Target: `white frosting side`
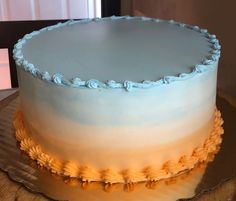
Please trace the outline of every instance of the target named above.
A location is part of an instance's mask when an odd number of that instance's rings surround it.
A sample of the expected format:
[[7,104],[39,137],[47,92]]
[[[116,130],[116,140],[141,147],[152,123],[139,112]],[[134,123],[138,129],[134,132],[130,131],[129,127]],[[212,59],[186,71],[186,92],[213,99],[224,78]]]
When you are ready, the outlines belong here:
[[87,165],[98,168],[104,168],[112,166],[114,168],[125,168],[131,166],[138,169],[143,167],[146,163],[156,165],[166,161],[166,158],[170,159],[174,159],[187,153],[191,153],[192,149],[202,143],[207,137],[212,129],[212,116],[215,108],[216,80],[217,71],[215,70],[203,73],[196,76],[183,82],[177,82],[161,87],[149,89],[141,89],[128,93],[123,90],[111,90],[107,89],[99,90],[83,89],[79,90],[77,89],[58,86],[36,79],[20,69],[19,74],[21,86],[21,104],[27,123],[28,128],[31,132],[32,138],[44,147],[50,154],[62,159],[67,158],[80,164]]
[[73,161],[83,166],[105,169],[111,167],[115,169],[141,169],[147,165],[162,166],[165,161],[178,159],[185,154],[191,154],[192,150],[202,144],[212,131],[213,123],[213,115],[215,107],[217,69],[220,52],[220,45],[215,36],[208,34],[206,30],[174,22],[165,22],[147,18],[126,20],[130,18],[114,18],[94,22],[94,21],[70,22],[49,27],[25,36],[15,47],[14,56],[19,67],[18,74],[20,89],[21,106],[23,111],[26,126],[33,140],[43,148],[49,154],[59,159]]

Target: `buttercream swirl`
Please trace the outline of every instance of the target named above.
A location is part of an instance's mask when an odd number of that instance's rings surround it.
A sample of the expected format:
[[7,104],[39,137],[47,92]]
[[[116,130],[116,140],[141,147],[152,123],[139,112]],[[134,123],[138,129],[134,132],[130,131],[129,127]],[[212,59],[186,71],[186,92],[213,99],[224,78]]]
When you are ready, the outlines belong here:
[[51,172],[56,174],[60,174],[59,175],[63,173],[62,169],[63,171],[63,163],[62,163],[58,160],[54,160],[56,159],[52,160],[51,165]]
[[164,163],[162,169],[165,170],[172,175],[174,175],[181,171],[185,169],[187,167],[183,167],[182,164],[182,163],[174,161],[166,161],[168,162]]
[[169,173],[164,169],[158,169],[151,166],[148,167],[143,170],[145,171],[143,171],[146,176],[146,177],[148,181],[153,181],[151,182],[155,181],[162,179],[164,179],[170,177],[170,173]]
[[76,77],[71,80],[71,81],[74,87],[76,87],[85,86],[86,82],[81,80],[79,77]]
[[219,139],[217,138],[215,139],[209,138],[204,142],[204,145],[203,145],[205,149],[207,149],[208,152],[212,152],[216,150],[216,146],[212,146],[212,141],[216,143],[218,143],[216,139]]
[[[218,40],[215,35],[212,35],[208,33],[207,29],[202,29],[197,26],[193,26],[182,23],[176,22],[173,19],[165,22],[179,26],[187,29],[191,29],[201,34],[208,39],[208,41],[211,46],[210,55],[206,55],[206,57],[201,63],[196,65],[192,67],[192,71],[190,73],[182,74],[179,76],[167,76],[162,78],[158,80],[150,81],[147,80],[139,82],[135,82],[128,80],[121,83],[111,80],[104,82],[94,79],[86,80],[84,81],[79,78],[67,80],[62,75],[58,73],[51,75],[47,72],[42,72],[35,66],[27,61],[24,57],[22,51],[24,44],[30,40],[35,36],[40,34],[44,32],[50,31],[58,28],[68,26],[79,23],[81,24],[85,23],[89,23],[94,21],[113,20],[129,20],[138,19],[144,21],[152,21],[158,23],[165,20],[158,19],[146,17],[117,16],[113,16],[100,19],[85,19],[76,21],[72,20],[63,23],[59,23],[55,25],[43,28],[38,31],[34,31],[31,33],[26,35],[15,44],[13,52],[13,56],[17,65],[21,67],[26,71],[39,78],[53,83],[59,85],[64,85],[79,88],[84,87],[94,89],[100,88],[113,89],[124,89],[129,92],[135,89],[143,89],[148,88],[157,87],[164,84],[169,84],[176,81],[180,81],[192,78],[194,76],[199,73],[203,73],[211,70],[216,68],[213,64],[217,63],[220,56],[220,51],[221,47]],[[201,64],[201,69],[197,68]]]
[[40,146],[38,145],[34,146],[29,149],[29,156],[34,160],[38,159],[41,154],[42,154],[42,150]]
[[92,89],[100,88],[105,86],[105,84],[99,81],[94,79],[91,79],[87,81],[85,85],[86,86],[89,88],[94,88]]
[[206,160],[207,158],[207,150],[202,147],[197,147],[193,152],[193,156],[198,158],[199,161],[202,162]]
[[25,138],[27,139],[22,139],[24,140],[20,141],[20,149],[27,152],[29,151],[31,147],[35,146],[34,142],[29,138]]
[[101,181],[101,176],[100,172],[99,172],[96,170],[90,167],[85,166],[80,168],[80,173],[79,173],[81,180],[85,182],[96,181]]
[[[81,166],[71,161],[66,162],[58,160],[52,157],[44,152],[39,145],[35,144],[32,139],[29,138],[23,124],[17,123],[18,122],[23,122],[23,115],[19,109],[14,116],[14,126],[16,130],[16,137],[20,144],[20,149],[26,152],[32,159],[36,160],[39,165],[48,169],[53,173],[54,173],[72,178],[78,178],[87,183],[93,181],[100,181],[106,184],[121,183],[131,184],[136,182],[145,181],[153,182],[168,178],[172,176],[176,175],[185,170],[191,169],[201,162],[206,162],[214,160],[214,155],[219,151],[222,140],[221,136],[224,131],[222,127],[223,121],[220,113],[217,109],[215,112],[215,116],[213,129],[210,135],[205,141],[203,145],[196,147],[190,155],[184,155],[180,157],[178,161],[169,161],[165,162],[161,168],[156,168],[152,166],[148,166],[142,170],[125,169],[125,170],[116,171],[112,169],[108,169],[98,170],[91,167],[85,166]],[[23,133],[25,134],[18,134]]]
[[65,183],[71,186],[79,186],[83,189],[85,190],[94,189],[100,189],[106,192],[113,192],[117,190],[120,191],[120,187],[123,186],[123,190],[129,192],[134,190],[140,186],[146,185],[145,186],[146,188],[151,189],[158,189],[160,183],[167,185],[175,183],[179,181],[187,178],[190,177],[196,173],[199,172],[203,173],[205,171],[207,163],[200,163],[191,171],[185,171],[174,177],[168,178],[161,181],[148,181],[144,184],[143,182],[137,183],[126,183],[122,185],[123,184],[117,183],[113,184],[109,183],[93,182],[82,182],[75,178],[68,178],[64,179]]
[[49,156],[48,155],[42,152],[38,155],[37,162],[40,166],[45,167],[47,164],[47,160],[48,162]]
[[106,183],[122,183],[124,180],[122,174],[121,174],[118,172],[111,169],[105,169],[107,170],[103,170],[101,174],[102,181]]
[[108,80],[106,83],[109,88],[122,88],[122,84],[117,82],[113,80]]
[[62,85],[62,80],[63,76],[61,74],[57,73],[53,75],[52,78],[53,82],[59,85]]
[[197,163],[198,159],[197,157],[192,156],[188,156],[184,155],[186,156],[182,156],[179,161],[179,162],[184,170],[185,166],[186,167],[190,169],[194,168],[194,165]]
[[134,83],[130,81],[125,81],[123,85],[124,87],[127,91],[131,91],[133,87]]
[[131,183],[136,182],[143,181],[147,178],[146,177],[142,171],[135,171],[131,169],[126,169],[128,170],[123,170],[122,173],[125,183]]
[[49,80],[47,81],[51,80],[51,78],[50,74],[46,71],[44,71],[43,73],[42,71],[41,78],[44,80]]
[[79,175],[79,168],[77,164],[73,162],[67,162],[65,165],[63,171],[64,169],[64,174],[65,176],[74,177],[78,177]]
[[16,139],[19,141],[21,141],[25,139],[26,137],[27,139],[27,135],[24,129],[18,129],[16,132]]

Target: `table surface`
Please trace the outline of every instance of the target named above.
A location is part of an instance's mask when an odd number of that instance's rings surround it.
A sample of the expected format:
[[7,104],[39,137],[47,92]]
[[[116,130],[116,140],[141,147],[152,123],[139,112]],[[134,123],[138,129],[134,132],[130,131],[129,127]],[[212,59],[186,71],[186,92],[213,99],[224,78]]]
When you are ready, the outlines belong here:
[[[36,194],[29,191],[24,187],[21,184],[11,181],[8,176],[5,172],[0,171],[0,200],[3,201],[46,201],[51,200],[39,194]],[[198,197],[191,200],[198,201],[232,201],[236,200],[236,175],[235,177],[222,183],[214,189],[201,195]],[[0,110],[4,107],[12,100],[19,95],[17,89],[10,89],[8,90],[0,90]],[[229,103],[235,106],[236,106],[236,102],[233,98],[226,94],[222,92],[218,92],[218,94],[222,97],[226,99]]]

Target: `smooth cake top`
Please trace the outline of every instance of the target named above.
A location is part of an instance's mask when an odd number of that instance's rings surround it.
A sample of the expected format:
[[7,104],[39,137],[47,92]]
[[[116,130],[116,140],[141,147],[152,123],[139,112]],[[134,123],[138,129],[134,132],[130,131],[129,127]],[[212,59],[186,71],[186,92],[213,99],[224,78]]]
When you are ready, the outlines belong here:
[[[14,51],[15,57],[17,63],[17,53],[21,53],[23,57],[19,63],[27,70],[27,66],[34,69],[32,74],[40,74],[40,77],[54,82],[58,84],[76,86],[86,86],[90,85],[94,88],[104,87],[119,88],[128,84],[144,84],[146,89],[146,85],[153,85],[164,78],[181,78],[181,75],[189,75],[197,70],[196,69],[213,63],[218,60],[220,54],[219,50],[220,46],[215,36],[207,33],[207,30],[171,21],[165,21],[156,19],[135,17],[112,17],[103,19],[74,21],[70,21],[40,30],[27,35],[17,44]],[[92,84],[87,82],[92,80]]]

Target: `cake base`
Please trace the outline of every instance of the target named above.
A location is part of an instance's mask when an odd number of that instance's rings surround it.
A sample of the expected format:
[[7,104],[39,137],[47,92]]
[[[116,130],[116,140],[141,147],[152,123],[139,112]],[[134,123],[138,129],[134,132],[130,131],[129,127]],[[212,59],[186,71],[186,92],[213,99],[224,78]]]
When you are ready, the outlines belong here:
[[[120,189],[115,188],[111,193],[103,192],[104,185],[100,185],[100,188],[96,188],[94,183],[81,182],[77,179],[69,178],[64,178],[51,173],[47,170],[38,166],[35,161],[31,160],[28,156],[18,149],[15,137],[15,132],[12,126],[12,122],[13,114],[19,105],[18,98],[12,101],[12,99],[8,100],[8,106],[5,106],[0,112],[0,170],[4,171],[8,174],[9,178],[30,190],[29,198],[37,197],[37,194],[34,195],[30,193],[40,193],[54,200],[62,200],[77,201],[79,197],[82,200],[89,200],[93,201],[102,200],[116,201],[125,200],[132,200],[139,201],[144,200],[149,201],[160,200],[171,201],[180,199],[183,200],[194,197],[194,201],[203,196],[209,200],[215,198],[215,193],[220,190],[221,194],[216,196],[233,200],[234,188],[228,188],[228,181],[234,182],[233,177],[236,173],[236,161],[233,160],[236,156],[235,148],[236,136],[235,137],[236,127],[235,121],[236,115],[236,109],[225,100],[221,98],[217,97],[217,105],[221,111],[225,121],[224,128],[225,132],[224,139],[219,152],[216,156],[213,162],[207,164],[206,170],[198,171],[192,175],[192,170],[190,176],[186,179],[185,174],[181,176],[180,182],[176,182],[176,179],[164,180],[157,182],[152,182],[147,184],[155,184],[150,188],[146,188],[146,184],[134,185],[133,192],[128,193],[123,190],[124,184],[120,184]],[[6,188],[7,195],[11,191],[12,198],[16,192]],[[17,189],[18,185],[10,184]]]
[[70,161],[60,161],[56,159],[51,156],[36,143],[31,139],[26,130],[24,126],[24,120],[22,112],[18,109],[14,116],[13,124],[15,128],[16,132],[16,138],[19,142],[20,149],[27,153],[31,159],[36,160],[38,165],[46,168],[53,173],[57,174],[61,176],[65,176],[78,179],[84,182],[88,182],[97,181],[111,184],[116,183],[121,183],[152,182],[157,181],[175,176],[186,170],[190,170],[194,168],[198,163],[211,161],[214,154],[219,151],[219,146],[222,141],[221,136],[224,132],[222,126],[223,122],[220,111],[216,109],[215,112],[214,126],[212,132],[202,145],[194,148],[191,155],[185,155],[181,156],[177,162],[173,161],[166,161],[162,166],[162,168],[158,169],[148,165],[139,171],[135,171],[131,169],[124,169],[119,171],[115,171],[111,169],[107,168],[108,169],[97,170],[87,166],[81,166]]

